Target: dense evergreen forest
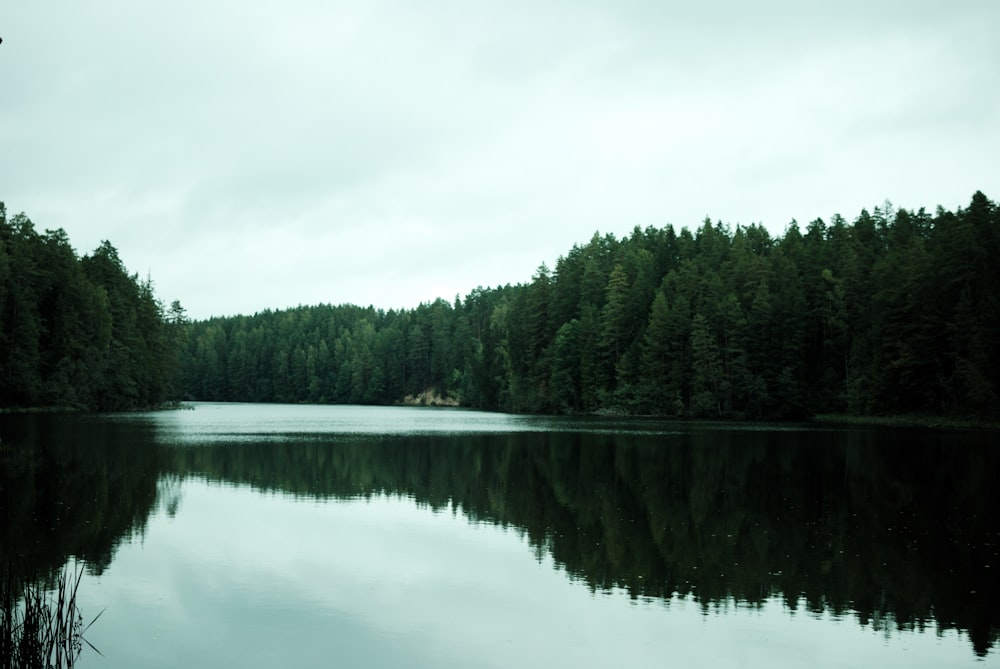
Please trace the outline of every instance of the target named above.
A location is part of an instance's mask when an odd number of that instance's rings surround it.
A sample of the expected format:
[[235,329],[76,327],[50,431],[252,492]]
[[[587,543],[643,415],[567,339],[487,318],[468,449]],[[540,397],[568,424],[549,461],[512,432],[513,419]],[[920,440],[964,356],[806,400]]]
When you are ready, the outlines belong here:
[[987,417],[1000,412],[1000,209],[979,191],[967,207],[954,212],[895,209],[888,203],[854,219],[813,220],[802,231],[794,221],[778,239],[760,225],[730,227],[707,219],[698,229],[636,228],[625,238],[597,234],[521,284],[475,290],[451,303],[440,298],[411,310],[322,305],[187,323],[178,301],[166,310],[154,295],[152,283],[129,274],[109,242],[78,258],[63,230],[38,233],[24,213],[9,218],[0,203],[0,407],[45,405],[110,410],[153,406],[174,398],[277,402],[392,403],[430,394],[466,406],[515,411],[653,414],[686,417],[794,418],[827,412],[863,414],[918,413]]
[[97,410],[116,410],[152,407],[179,396],[181,342],[185,325],[184,313],[178,301],[167,312],[154,295],[152,283],[127,272],[114,246],[104,241],[93,253],[78,258],[63,229],[38,233],[23,212],[8,219],[5,206],[0,201],[0,408],[45,406]]
[[841,217],[810,222],[803,231],[794,220],[779,239],[759,225],[730,227],[707,219],[698,229],[636,228],[625,238],[596,234],[585,244],[575,246],[550,269],[542,264],[528,283],[476,290],[452,303],[441,299],[406,310],[320,305],[191,323],[183,372],[184,394],[192,399],[275,402],[391,403],[430,392],[464,405],[513,411],[653,414],[685,417],[794,418],[827,412],[863,414],[920,413],[982,417],[1000,414],[1000,209],[979,191],[967,207],[953,212],[897,209],[888,203],[849,222]]

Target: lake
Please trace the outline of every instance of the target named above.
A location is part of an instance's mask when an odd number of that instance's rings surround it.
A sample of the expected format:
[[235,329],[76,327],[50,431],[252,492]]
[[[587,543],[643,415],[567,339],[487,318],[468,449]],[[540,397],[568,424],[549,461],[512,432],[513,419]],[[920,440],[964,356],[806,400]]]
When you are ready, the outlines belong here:
[[0,414],[0,557],[46,576],[70,563],[86,565],[77,599],[86,622],[104,611],[85,636],[103,655],[85,647],[79,667],[665,667],[1000,667],[1000,522],[999,459],[996,432],[518,416],[435,408],[197,404],[190,410],[112,415]]

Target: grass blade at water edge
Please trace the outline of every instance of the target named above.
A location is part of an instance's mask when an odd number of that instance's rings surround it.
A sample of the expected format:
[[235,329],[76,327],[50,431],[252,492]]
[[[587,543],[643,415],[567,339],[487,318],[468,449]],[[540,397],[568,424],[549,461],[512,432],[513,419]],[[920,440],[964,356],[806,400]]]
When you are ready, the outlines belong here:
[[48,590],[40,580],[20,577],[10,565],[5,569],[0,582],[0,669],[17,669],[30,667],[57,668],[72,668],[81,654],[84,643],[100,655],[100,651],[83,636],[103,612],[103,610],[84,628],[82,614],[77,606],[76,597],[83,574],[83,567],[66,565],[58,578],[54,589]]

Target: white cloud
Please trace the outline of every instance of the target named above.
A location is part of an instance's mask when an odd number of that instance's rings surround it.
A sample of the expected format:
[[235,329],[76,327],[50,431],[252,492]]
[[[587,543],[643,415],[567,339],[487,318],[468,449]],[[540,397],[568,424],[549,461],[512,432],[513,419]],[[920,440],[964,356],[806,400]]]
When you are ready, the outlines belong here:
[[964,206],[975,189],[989,190],[1000,125],[1000,47],[989,30],[1000,14],[993,2],[765,3],[544,2],[536,3],[264,2],[101,2],[7,7],[0,16],[0,80],[5,90],[0,112],[0,195],[12,211],[26,211],[41,228],[63,227],[82,253],[108,238],[134,272],[150,272],[164,300],[181,299],[195,318],[326,301],[397,307],[465,293],[477,286],[526,281],[540,262],[551,262],[597,230],[623,235],[637,225],[696,226],[705,215],[735,223],[762,222],[778,235],[792,217],[805,221],[840,213],[849,218],[887,198],[904,207]]

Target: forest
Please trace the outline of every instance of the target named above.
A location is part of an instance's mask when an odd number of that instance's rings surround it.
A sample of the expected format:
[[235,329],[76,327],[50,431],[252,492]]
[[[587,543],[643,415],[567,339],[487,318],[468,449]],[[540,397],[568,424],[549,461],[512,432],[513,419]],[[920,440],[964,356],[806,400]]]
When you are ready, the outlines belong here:
[[33,408],[42,407],[105,411],[157,407],[180,395],[181,344],[185,326],[184,310],[177,301],[167,311],[154,295],[152,280],[140,281],[137,275],[128,273],[114,246],[105,241],[89,255],[78,257],[63,229],[38,233],[30,219],[22,213],[8,218],[5,206],[0,201],[0,408]]
[[553,269],[542,264],[526,283],[473,290],[463,299],[436,299],[409,311],[350,305],[316,305],[190,323],[183,360],[183,393],[187,399],[240,401],[387,404],[427,396],[466,406],[517,412],[602,413],[700,418],[791,419],[826,413],[866,415],[915,414],[979,418],[1000,415],[1000,209],[981,192],[975,192],[967,208],[909,211],[887,202],[848,221],[840,216],[812,221],[803,229],[793,220],[778,239],[758,224],[734,227],[707,219],[697,229],[637,228],[624,238],[598,234],[559,257]]
[[166,308],[154,295],[152,280],[130,274],[109,242],[78,258],[63,230],[38,232],[23,213],[9,218],[0,204],[0,407],[54,406],[106,410],[153,407],[172,400],[381,404],[432,401],[503,411],[671,416],[689,418],[794,419],[827,413],[866,415],[911,414],[984,418],[1000,413],[1000,208],[979,191],[966,208],[909,211],[887,202],[848,221],[839,216],[801,226],[793,220],[778,238],[758,224],[734,227],[707,219],[697,228],[637,228],[623,238],[597,233],[521,284],[475,289],[463,298],[439,299],[405,310],[326,304],[189,322],[179,301]]

